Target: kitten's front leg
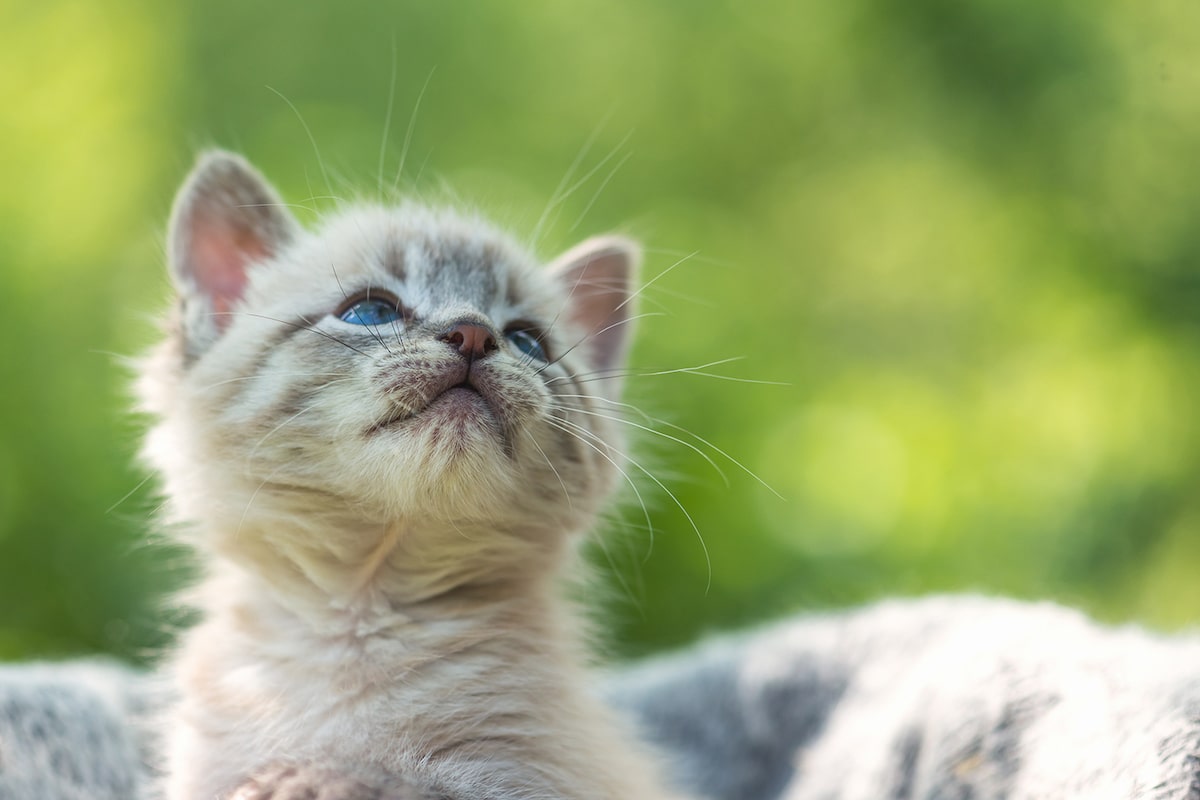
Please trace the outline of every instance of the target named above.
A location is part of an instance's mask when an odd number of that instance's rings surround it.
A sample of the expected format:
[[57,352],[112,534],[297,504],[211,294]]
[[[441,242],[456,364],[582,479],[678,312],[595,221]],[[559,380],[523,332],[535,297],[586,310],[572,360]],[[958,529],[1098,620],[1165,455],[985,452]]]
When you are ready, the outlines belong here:
[[363,769],[343,770],[309,764],[274,763],[260,770],[240,785],[228,800],[449,800],[443,794],[376,770]]

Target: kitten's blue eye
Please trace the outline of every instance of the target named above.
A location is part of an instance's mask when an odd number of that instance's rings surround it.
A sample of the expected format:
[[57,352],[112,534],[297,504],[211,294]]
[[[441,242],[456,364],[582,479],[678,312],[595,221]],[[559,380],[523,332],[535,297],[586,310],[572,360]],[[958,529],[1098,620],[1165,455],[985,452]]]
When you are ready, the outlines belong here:
[[548,360],[544,347],[534,333],[524,328],[507,331],[506,336],[513,345],[523,353],[533,359],[545,362]]
[[401,319],[401,315],[395,303],[381,298],[367,298],[356,302],[344,310],[339,316],[341,320],[355,325],[374,326],[394,323]]

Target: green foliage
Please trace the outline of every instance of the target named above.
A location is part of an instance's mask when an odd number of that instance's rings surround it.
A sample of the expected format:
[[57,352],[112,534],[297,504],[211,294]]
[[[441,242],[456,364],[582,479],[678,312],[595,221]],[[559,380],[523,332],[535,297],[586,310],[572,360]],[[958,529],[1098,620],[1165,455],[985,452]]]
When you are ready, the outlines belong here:
[[[165,301],[160,232],[172,194],[198,148],[214,143],[246,152],[298,204],[320,210],[334,196],[408,193],[474,205],[530,236],[546,210],[538,250],[547,257],[587,234],[623,229],[648,243],[647,290],[630,400],[659,421],[652,426],[710,453],[729,483],[685,445],[643,434],[638,458],[677,498],[631,467],[651,514],[632,502],[595,556],[613,590],[601,602],[621,652],[635,654],[798,609],[846,605],[885,594],[969,589],[1067,600],[1106,618],[1182,626],[1200,615],[1200,434],[1193,401],[1200,386],[1200,160],[1199,6],[1177,2],[1058,4],[1019,0],[696,2],[253,3],[66,0],[0,9],[0,252],[5,264],[0,323],[0,658],[103,651],[140,659],[164,642],[162,598],[181,579],[180,554],[144,544],[157,499],[132,463],[140,422],[129,415],[123,355],[137,354],[154,336],[150,319]],[[710,441],[771,483],[782,501],[722,455],[672,425]],[[577,158],[576,191],[554,194]],[[697,371],[739,380],[669,370],[741,358]]]

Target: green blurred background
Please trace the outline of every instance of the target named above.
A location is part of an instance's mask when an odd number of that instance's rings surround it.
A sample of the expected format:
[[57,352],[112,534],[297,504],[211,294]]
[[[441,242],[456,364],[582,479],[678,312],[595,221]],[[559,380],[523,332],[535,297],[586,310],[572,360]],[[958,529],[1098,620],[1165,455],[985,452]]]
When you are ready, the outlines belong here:
[[[691,450],[645,436],[640,455],[695,518],[700,537],[668,496],[644,479],[655,535],[635,507],[596,556],[613,590],[601,593],[619,654],[635,655],[797,610],[846,606],[884,595],[965,590],[1062,599],[1104,618],[1179,628],[1200,617],[1200,324],[1200,5],[1190,2],[930,0],[420,3],[97,0],[37,3],[0,0],[0,252],[4,265],[0,310],[0,658],[27,658],[103,651],[142,660],[164,641],[162,599],[183,573],[181,553],[143,544],[157,499],[132,461],[141,422],[129,415],[123,356],[145,348],[166,297],[161,231],[172,195],[199,148],[216,144],[246,152],[293,201],[391,182],[408,138],[402,188],[434,198],[461,197],[527,238],[576,157],[581,185],[557,207],[538,247],[548,257],[588,234],[621,229],[647,242],[649,277],[696,253],[649,287],[635,363],[645,373],[740,358],[707,370],[739,381],[683,373],[634,377],[630,398],[648,413],[712,441],[771,483],[783,501],[718,455],[730,485]],[[331,193],[302,117],[331,176]]]

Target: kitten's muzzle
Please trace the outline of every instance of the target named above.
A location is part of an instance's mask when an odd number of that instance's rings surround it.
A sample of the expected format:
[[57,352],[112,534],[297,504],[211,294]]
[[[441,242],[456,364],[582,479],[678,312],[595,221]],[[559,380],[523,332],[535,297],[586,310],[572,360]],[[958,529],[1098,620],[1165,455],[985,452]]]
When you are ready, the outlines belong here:
[[372,434],[395,423],[421,416],[441,399],[458,391],[468,392],[482,400],[487,416],[494,417],[504,428],[508,403],[504,401],[503,392],[492,372],[490,360],[484,360],[487,355],[499,349],[494,336],[484,327],[469,325],[455,325],[439,337],[457,351],[461,357],[446,355],[435,366],[427,361],[421,363],[422,369],[417,373],[399,367],[391,370],[394,379],[388,382],[385,391],[396,401],[395,411],[370,429],[367,433]]

